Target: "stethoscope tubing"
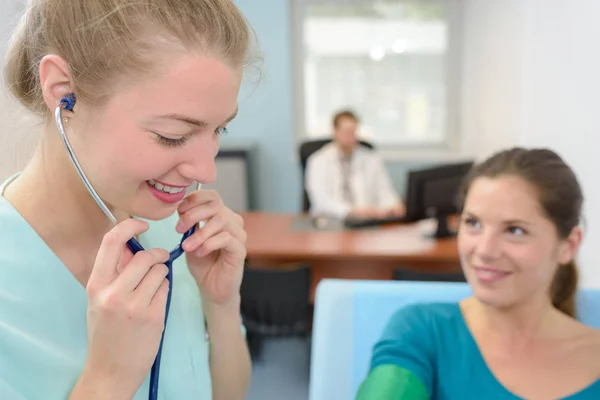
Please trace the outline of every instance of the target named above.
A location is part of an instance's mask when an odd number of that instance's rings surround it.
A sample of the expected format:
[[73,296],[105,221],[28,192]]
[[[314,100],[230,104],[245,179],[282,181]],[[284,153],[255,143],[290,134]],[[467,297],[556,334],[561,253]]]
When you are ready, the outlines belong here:
[[[69,95],[62,100],[60,105],[55,109],[55,121],[62,142],[79,176],[90,194],[100,208],[113,224],[116,225],[118,221],[94,189],[91,183],[87,177],[73,150],[66,133],[63,123],[62,113],[63,109],[71,111],[75,103],[75,95]],[[167,278],[169,283],[169,291],[167,297],[164,326],[158,351],[151,369],[150,375],[149,400],[158,400],[158,388],[163,345],[170,306],[173,284],[173,264],[175,260],[183,254],[182,243],[195,232],[195,225],[183,235],[181,240],[174,250],[170,252],[169,260],[165,263],[168,268]],[[144,250],[143,246],[134,238],[130,238],[127,243],[127,247],[135,254],[140,251]]]

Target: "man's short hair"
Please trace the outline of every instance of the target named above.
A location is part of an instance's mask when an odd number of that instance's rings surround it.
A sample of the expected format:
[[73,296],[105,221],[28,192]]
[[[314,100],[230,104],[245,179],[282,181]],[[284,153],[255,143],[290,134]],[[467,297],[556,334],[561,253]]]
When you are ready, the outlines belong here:
[[349,110],[344,110],[335,114],[333,120],[333,124],[334,128],[337,128],[341,119],[344,118],[348,118],[353,120],[358,123],[359,122],[360,122],[357,116],[353,111]]

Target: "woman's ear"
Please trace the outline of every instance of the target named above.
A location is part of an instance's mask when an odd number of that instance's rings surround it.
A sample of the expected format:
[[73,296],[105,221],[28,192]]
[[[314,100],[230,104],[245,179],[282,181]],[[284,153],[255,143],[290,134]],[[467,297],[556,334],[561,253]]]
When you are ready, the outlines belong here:
[[67,63],[64,59],[57,55],[47,55],[41,60],[39,69],[41,89],[42,87],[44,102],[52,113],[60,103],[61,99],[75,91],[72,82],[72,77]]
[[574,259],[576,255],[582,240],[583,234],[582,228],[579,226],[575,226],[572,230],[568,237],[562,242],[559,250],[558,263],[562,265],[567,263]]

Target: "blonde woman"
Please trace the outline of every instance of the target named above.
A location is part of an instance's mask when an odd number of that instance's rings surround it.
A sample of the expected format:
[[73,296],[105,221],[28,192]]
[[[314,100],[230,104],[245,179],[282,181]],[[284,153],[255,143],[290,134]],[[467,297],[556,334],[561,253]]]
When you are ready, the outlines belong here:
[[[185,196],[187,188],[196,182],[207,183],[215,179],[215,159],[220,135],[237,113],[237,98],[244,68],[251,60],[251,28],[231,0],[30,0],[25,14],[13,37],[5,68],[6,81],[17,100],[46,121],[38,148],[24,171],[0,185],[0,397],[4,399],[148,399],[150,373],[161,343],[167,302],[171,292],[170,311],[164,335],[160,384],[155,399],[244,399],[249,380],[250,364],[239,313],[239,298],[246,239],[241,218],[226,207],[217,193],[199,189]],[[88,179],[117,221],[116,227],[104,214],[81,181],[62,142],[52,114],[66,97],[77,101],[61,112],[64,129]],[[182,245],[186,253],[173,264],[174,289],[169,291],[167,253],[192,226],[197,229]],[[147,249],[134,254],[124,244],[134,236]]]

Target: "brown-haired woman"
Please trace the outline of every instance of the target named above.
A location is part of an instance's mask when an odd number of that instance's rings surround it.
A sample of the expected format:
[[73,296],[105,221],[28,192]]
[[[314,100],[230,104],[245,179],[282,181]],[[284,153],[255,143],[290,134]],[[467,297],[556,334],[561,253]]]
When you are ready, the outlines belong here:
[[370,373],[359,392],[358,399],[520,399],[600,399],[600,332],[576,321],[575,297],[577,286],[577,272],[574,260],[582,238],[580,223],[583,195],[575,174],[556,153],[549,150],[516,148],[501,152],[474,167],[466,179],[461,198],[462,213],[458,239],[458,248],[464,273],[473,291],[473,296],[458,303],[421,304],[404,307],[394,315],[374,349]]
[[[0,186],[0,397],[4,399],[148,399],[150,372],[161,343],[169,293],[171,297],[169,319],[164,335],[160,384],[154,395],[164,399],[244,399],[250,376],[250,360],[240,324],[239,289],[242,278],[246,238],[241,219],[224,205],[217,193],[205,190],[186,191],[188,187],[214,180],[219,137],[237,111],[237,99],[244,67],[253,61],[252,31],[232,0],[29,0],[27,9],[13,37],[5,69],[7,83],[15,98],[44,121],[43,133],[34,157],[24,170]],[[182,243],[185,254],[173,264],[174,291],[170,291],[165,263],[183,233],[202,222],[204,226]],[[64,131],[85,174],[100,199],[97,205],[79,177],[59,134]],[[135,236],[146,250],[133,254],[124,244]],[[108,212],[98,207],[103,202]],[[55,111],[63,116],[55,120]]]

